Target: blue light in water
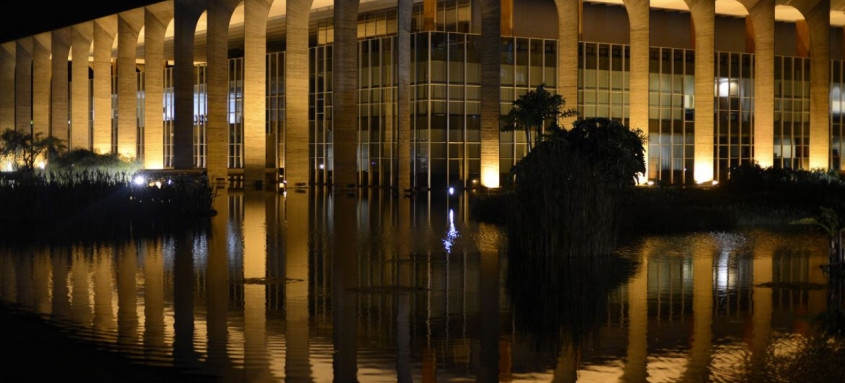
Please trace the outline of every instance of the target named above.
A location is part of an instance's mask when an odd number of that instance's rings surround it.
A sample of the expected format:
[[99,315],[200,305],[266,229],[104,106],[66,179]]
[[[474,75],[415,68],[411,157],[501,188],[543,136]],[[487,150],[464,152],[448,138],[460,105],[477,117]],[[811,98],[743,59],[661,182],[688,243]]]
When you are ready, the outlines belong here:
[[447,233],[446,232],[446,237],[443,241],[444,247],[447,254],[451,254],[451,249],[454,244],[454,241],[458,238],[459,234],[455,227],[454,222],[454,213],[453,209],[449,209],[449,229]]

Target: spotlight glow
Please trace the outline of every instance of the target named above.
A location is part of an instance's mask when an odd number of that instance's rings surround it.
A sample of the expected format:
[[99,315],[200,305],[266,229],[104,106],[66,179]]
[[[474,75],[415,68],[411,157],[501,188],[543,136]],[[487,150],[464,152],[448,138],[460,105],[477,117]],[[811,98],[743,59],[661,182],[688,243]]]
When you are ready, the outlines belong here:
[[454,195],[455,191],[454,187],[449,187],[448,192],[449,195]]
[[143,186],[146,182],[146,180],[144,176],[140,175],[136,175],[133,179],[133,183],[138,186]]

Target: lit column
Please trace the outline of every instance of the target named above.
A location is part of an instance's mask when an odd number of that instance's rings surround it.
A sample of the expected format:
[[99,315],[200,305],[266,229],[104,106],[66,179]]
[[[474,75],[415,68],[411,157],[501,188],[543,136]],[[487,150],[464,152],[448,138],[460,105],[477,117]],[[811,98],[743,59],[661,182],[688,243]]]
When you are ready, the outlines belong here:
[[697,244],[693,251],[693,317],[691,345],[688,368],[685,372],[683,381],[701,381],[706,380],[711,359],[713,310],[713,266],[714,248],[709,238],[706,243]]
[[50,129],[52,136],[63,141],[69,146],[70,133],[69,126],[69,105],[68,101],[69,89],[69,84],[68,61],[72,40],[72,27],[66,27],[52,32],[52,39],[51,43],[52,57],[51,64],[52,68],[51,85]]
[[[649,53],[650,49],[649,20],[650,9],[648,0],[625,0],[625,5],[627,10],[630,27],[630,59],[629,102],[629,129],[641,129],[648,138],[649,120]],[[648,143],[644,145],[645,151],[644,156],[646,173],[642,176],[641,181],[648,181]]]
[[309,175],[311,168],[309,158],[309,121],[308,117],[309,65],[308,32],[309,16],[312,0],[286,0],[286,7],[285,29],[286,39],[284,80],[285,92],[285,139],[284,170],[287,187],[307,187],[309,182]]
[[91,149],[90,119],[89,114],[91,106],[89,80],[89,54],[93,38],[93,21],[74,25],[72,31],[72,43],[71,52],[72,56],[71,81],[71,131],[68,144],[68,149]]
[[206,135],[207,143],[207,159],[206,163],[209,181],[217,185],[225,185],[228,174],[228,151],[229,123],[227,117],[227,105],[229,101],[228,60],[228,35],[230,19],[238,1],[230,0],[214,0],[208,2],[207,21],[207,79],[208,115]]
[[32,90],[31,84],[32,76],[32,54],[33,46],[32,37],[27,37],[16,41],[15,91],[15,130],[26,133],[30,133],[32,117],[32,106],[31,102]]
[[308,243],[310,222],[309,221],[309,195],[301,193],[288,193],[285,198],[285,271],[286,275],[285,296],[285,332],[286,346],[285,375],[288,380],[295,381],[307,381],[312,379],[309,345],[309,315],[308,305],[309,277],[308,270],[309,262]]
[[694,178],[697,183],[709,182],[713,180],[714,128],[714,89],[715,85],[714,70],[714,36],[715,2],[711,0],[685,0],[690,9],[693,29],[694,27],[695,75],[694,112],[695,127],[694,132]]
[[144,8],[139,8],[133,10],[120,13],[118,17],[118,53],[117,57],[118,97],[118,131],[117,135],[118,153],[124,157],[133,159],[138,156],[137,150],[138,138],[137,91],[136,56],[138,37],[144,21]]
[[333,80],[333,147],[334,162],[332,170],[333,178],[333,187],[338,188],[349,188],[358,186],[358,170],[357,161],[358,139],[358,93],[357,89],[358,77],[358,62],[357,58],[358,48],[357,32],[358,14],[358,1],[350,0],[334,2],[334,35],[332,76]]
[[[580,17],[580,0],[554,0],[557,6],[558,22],[557,80],[557,94],[561,95],[570,106],[576,106],[578,100],[577,96],[578,62],[578,49]],[[573,121],[573,117],[560,121],[561,127],[568,129]]]
[[32,93],[32,123],[33,133],[41,133],[44,138],[50,135],[50,98],[51,68],[51,42],[52,38],[50,32],[46,32],[33,37]]
[[94,53],[93,70],[94,74],[93,83],[93,100],[94,106],[93,127],[93,151],[100,153],[110,153],[112,148],[112,65],[111,61],[114,39],[118,28],[116,15],[112,15],[94,21],[93,35]]
[[244,0],[245,19],[244,58],[244,187],[257,186],[268,181],[265,172],[268,167],[267,161],[266,106],[266,73],[267,21],[272,0]]
[[8,129],[14,129],[15,115],[15,80],[16,44],[13,42],[8,42],[0,45],[0,131],[4,131]]
[[774,14],[775,0],[759,0],[749,11],[749,17],[753,24],[755,62],[754,85],[754,156],[759,166],[770,167],[774,164],[774,150],[773,146],[774,138],[774,38]]
[[145,68],[144,87],[145,96],[144,107],[144,168],[149,169],[162,169],[164,162],[163,97],[163,74],[165,66],[164,59],[164,43],[167,26],[173,18],[173,3],[157,3],[146,7],[144,18],[144,64]]
[[828,169],[830,162],[830,49],[829,45],[830,35],[830,0],[818,0],[811,9],[799,9],[805,16],[809,29],[810,67],[810,169]]
[[173,167],[177,169],[186,169],[194,167],[193,160],[193,153],[194,77],[194,48],[195,32],[198,20],[204,10],[201,2],[185,0],[176,0],[174,4],[174,53],[175,65],[173,74],[175,106],[174,114],[173,149]]
[[413,7],[413,0],[398,0],[397,21],[397,100],[398,114],[397,118],[398,130],[397,144],[398,174],[398,182],[394,185],[400,193],[412,188],[411,177],[411,167],[412,161],[410,153],[411,131],[411,46],[410,42]]
[[500,2],[496,0],[482,0],[480,5],[481,19],[481,115],[481,182],[483,186],[490,188],[499,188],[499,159],[500,95],[500,79],[501,21]]

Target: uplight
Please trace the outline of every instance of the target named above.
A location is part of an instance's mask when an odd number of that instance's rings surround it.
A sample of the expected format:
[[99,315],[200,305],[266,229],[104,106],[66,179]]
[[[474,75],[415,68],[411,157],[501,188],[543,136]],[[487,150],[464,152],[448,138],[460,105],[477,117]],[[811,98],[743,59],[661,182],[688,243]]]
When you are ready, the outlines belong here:
[[133,179],[133,183],[138,186],[143,186],[146,182],[146,178],[141,175],[136,175]]

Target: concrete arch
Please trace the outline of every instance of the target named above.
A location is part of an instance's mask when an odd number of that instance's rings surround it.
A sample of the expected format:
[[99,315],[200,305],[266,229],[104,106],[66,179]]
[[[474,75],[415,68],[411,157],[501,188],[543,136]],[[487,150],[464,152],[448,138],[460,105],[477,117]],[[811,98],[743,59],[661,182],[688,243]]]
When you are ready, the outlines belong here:
[[118,32],[118,15],[111,15],[93,21],[93,43],[94,47],[93,64],[94,77],[93,82],[94,124],[92,135],[92,147],[95,152],[102,153],[110,153],[112,149],[112,123],[111,119],[112,111],[111,99],[112,89],[112,54],[116,36]]
[[164,122],[161,116],[161,110],[163,103],[165,56],[165,38],[168,27],[173,24],[173,1],[168,1],[147,6],[144,13],[144,21],[143,36],[144,40],[145,92],[145,101],[144,151],[143,156],[145,169],[161,169],[164,165]]

